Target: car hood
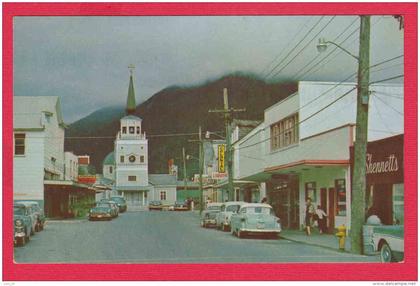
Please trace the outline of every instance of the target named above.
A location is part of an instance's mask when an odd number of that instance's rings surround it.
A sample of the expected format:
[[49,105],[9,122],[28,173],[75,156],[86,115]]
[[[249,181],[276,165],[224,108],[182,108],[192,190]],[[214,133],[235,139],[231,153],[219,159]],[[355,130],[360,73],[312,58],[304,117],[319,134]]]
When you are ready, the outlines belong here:
[[96,208],[92,208],[91,211],[93,213],[106,213],[109,211],[107,210],[111,210],[110,208],[98,207],[94,207]]

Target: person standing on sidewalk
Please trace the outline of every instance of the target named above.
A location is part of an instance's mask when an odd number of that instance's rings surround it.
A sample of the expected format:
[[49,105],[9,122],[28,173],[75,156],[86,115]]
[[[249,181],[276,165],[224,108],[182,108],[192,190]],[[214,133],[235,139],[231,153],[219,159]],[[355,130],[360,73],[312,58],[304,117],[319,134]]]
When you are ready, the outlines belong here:
[[308,236],[311,235],[311,227],[315,210],[313,205],[312,202],[311,198],[307,198],[306,205],[305,215],[305,219],[306,233]]
[[318,205],[316,211],[315,209],[315,214],[318,224],[319,232],[321,235],[324,231],[325,232],[326,223],[326,219],[327,215],[321,207],[322,206]]

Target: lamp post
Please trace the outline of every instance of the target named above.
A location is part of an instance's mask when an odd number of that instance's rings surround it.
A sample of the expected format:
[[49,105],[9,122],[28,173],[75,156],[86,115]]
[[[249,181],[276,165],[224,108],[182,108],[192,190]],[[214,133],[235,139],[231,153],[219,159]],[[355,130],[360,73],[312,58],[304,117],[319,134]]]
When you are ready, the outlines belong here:
[[365,218],[365,212],[366,172],[366,152],[367,148],[369,93],[369,72],[370,32],[370,16],[360,16],[361,21],[360,28],[359,53],[358,57],[354,55],[339,45],[333,42],[320,39],[316,49],[321,52],[326,50],[329,43],[339,48],[358,61],[357,99],[356,134],[356,139],[354,145],[354,163],[352,181],[352,186],[351,221],[351,249],[353,253],[362,254],[362,229]]

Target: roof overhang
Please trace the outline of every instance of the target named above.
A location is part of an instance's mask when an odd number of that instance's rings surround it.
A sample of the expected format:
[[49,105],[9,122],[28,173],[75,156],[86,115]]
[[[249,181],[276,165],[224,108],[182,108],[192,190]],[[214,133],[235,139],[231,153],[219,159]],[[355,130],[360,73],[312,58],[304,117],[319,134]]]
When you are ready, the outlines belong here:
[[269,167],[264,169],[264,172],[271,174],[282,173],[299,172],[304,170],[308,170],[316,168],[331,167],[346,167],[350,166],[350,161],[345,159],[346,160],[303,160],[290,163],[276,166]]

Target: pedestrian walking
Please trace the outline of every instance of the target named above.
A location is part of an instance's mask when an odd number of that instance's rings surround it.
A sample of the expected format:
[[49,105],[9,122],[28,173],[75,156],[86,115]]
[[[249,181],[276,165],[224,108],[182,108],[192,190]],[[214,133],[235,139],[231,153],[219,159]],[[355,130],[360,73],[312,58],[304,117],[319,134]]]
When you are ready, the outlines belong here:
[[305,217],[305,221],[306,233],[308,236],[311,235],[311,228],[313,220],[313,216],[315,211],[311,198],[307,198],[306,204]]
[[318,223],[319,233],[321,234],[325,232],[326,232],[326,221],[327,215],[323,209],[322,209],[320,205],[318,205],[316,210],[315,211],[315,215]]

